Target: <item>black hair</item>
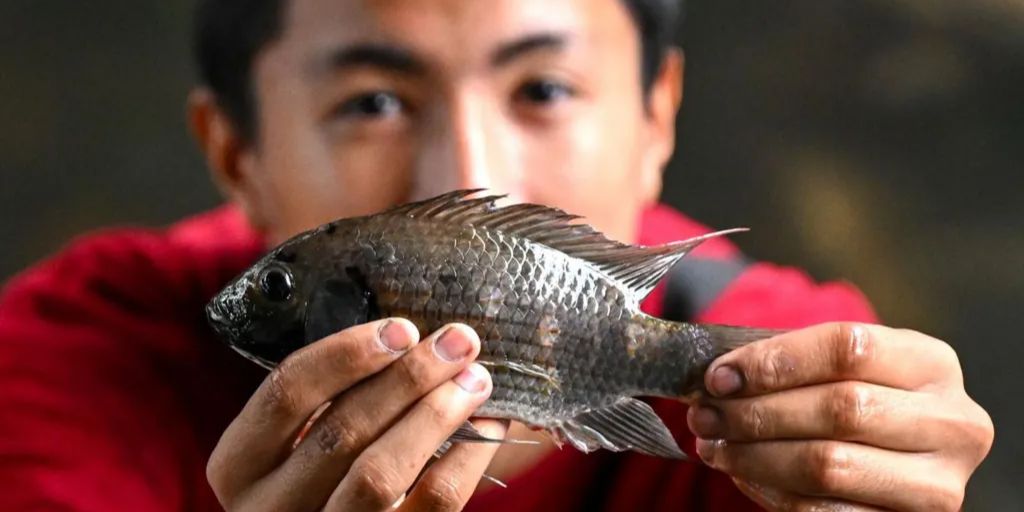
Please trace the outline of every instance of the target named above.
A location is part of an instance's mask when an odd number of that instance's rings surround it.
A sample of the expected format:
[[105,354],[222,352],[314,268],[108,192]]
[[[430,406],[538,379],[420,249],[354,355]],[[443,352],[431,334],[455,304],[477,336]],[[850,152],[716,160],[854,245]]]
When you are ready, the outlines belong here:
[[[251,74],[253,62],[260,50],[275,39],[280,34],[285,0],[198,0],[193,45],[201,82],[212,90],[218,102],[246,138],[252,138],[255,131],[257,108],[251,85]],[[639,32],[641,47],[641,77],[645,98],[659,70],[667,49],[673,44],[676,28],[682,14],[684,0],[622,0],[628,9]]]

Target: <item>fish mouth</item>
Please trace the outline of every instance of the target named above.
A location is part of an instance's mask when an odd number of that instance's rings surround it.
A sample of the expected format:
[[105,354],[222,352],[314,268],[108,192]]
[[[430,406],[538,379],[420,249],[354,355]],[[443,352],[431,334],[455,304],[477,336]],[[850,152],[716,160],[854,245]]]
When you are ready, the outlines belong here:
[[247,359],[268,370],[272,370],[276,367],[276,363],[268,359],[258,356],[239,347],[239,332],[245,332],[234,327],[230,314],[221,301],[213,300],[206,306],[206,314],[208,321],[216,333],[225,339],[227,345],[233,350]]
[[246,332],[249,326],[249,321],[243,318],[244,322],[240,322],[236,311],[223,302],[215,299],[207,304],[205,311],[208,322],[216,334],[226,341],[232,344],[238,341],[240,334]]
[[228,334],[231,330],[229,316],[225,310],[221,302],[217,300],[213,300],[205,307],[206,316],[209,323],[217,334],[222,335]]

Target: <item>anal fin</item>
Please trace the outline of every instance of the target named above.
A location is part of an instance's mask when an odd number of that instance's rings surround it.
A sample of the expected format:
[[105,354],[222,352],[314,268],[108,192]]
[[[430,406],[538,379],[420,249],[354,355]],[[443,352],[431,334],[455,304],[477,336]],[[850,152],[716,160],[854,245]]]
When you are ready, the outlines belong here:
[[684,460],[689,460],[678,446],[667,427],[648,404],[634,398],[626,397],[607,407],[584,412],[556,428],[555,434],[581,451],[588,452],[601,448],[616,451],[630,450],[649,455]]

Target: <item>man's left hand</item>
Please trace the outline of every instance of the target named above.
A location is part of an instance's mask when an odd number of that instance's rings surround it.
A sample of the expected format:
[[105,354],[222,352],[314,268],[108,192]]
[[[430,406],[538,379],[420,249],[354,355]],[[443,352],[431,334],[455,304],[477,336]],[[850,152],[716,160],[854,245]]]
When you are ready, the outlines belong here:
[[743,492],[769,510],[958,510],[962,505],[966,482],[991,448],[994,427],[988,414],[966,394],[959,359],[948,344],[917,332],[870,325],[839,323],[825,324],[776,336],[730,352],[713,362],[704,377],[710,396],[689,409],[689,428],[698,436],[697,451],[707,464],[730,475]]

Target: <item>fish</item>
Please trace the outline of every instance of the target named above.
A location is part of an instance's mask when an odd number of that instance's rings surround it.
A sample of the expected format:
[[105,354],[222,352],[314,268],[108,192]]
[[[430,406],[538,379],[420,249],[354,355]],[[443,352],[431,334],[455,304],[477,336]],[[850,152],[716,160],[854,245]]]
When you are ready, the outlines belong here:
[[[572,214],[548,206],[530,203],[497,206],[503,195],[475,196],[484,190],[458,190],[420,201],[404,204],[376,214],[336,220],[300,234],[274,248],[226,286],[205,308],[212,329],[234,350],[269,370],[294,351],[343,329],[382,318],[401,317],[412,321],[423,336],[455,321],[473,327],[482,341],[477,362],[489,369],[493,384],[492,393],[474,416],[514,420],[548,433],[560,447],[566,444],[584,452],[606,449],[677,459],[687,459],[667,427],[642,397],[666,397],[690,402],[704,391],[703,374],[715,358],[740,346],[778,334],[772,330],[735,326],[668,321],[642,313],[640,303],[680,259],[706,240],[742,231],[736,228],[657,246],[639,246],[613,241]],[[448,442],[503,442],[482,436],[468,422],[451,436]]]

